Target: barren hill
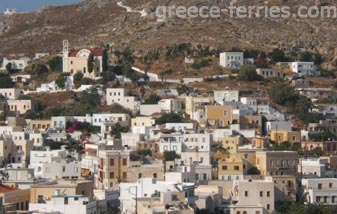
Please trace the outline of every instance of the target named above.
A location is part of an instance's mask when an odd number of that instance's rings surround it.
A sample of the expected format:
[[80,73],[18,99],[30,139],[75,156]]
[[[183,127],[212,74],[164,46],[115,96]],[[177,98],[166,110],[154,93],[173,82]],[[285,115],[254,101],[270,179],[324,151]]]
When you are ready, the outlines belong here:
[[[268,50],[274,48],[315,50],[332,59],[337,55],[337,18],[327,18],[323,19],[303,18],[229,18],[228,14],[218,18],[202,18],[182,19],[174,16],[163,22],[158,22],[155,13],[157,6],[176,6],[180,5],[189,6],[193,5],[202,6],[222,5],[222,0],[126,0],[118,5],[116,0],[88,0],[81,3],[69,6],[57,7],[48,7],[32,13],[13,15],[9,17],[0,15],[0,54],[17,53],[29,53],[49,51],[61,51],[62,39],[68,39],[73,46],[109,44],[115,49],[122,49],[128,47],[140,54],[165,46],[184,43],[200,44],[221,49],[229,49],[233,47]],[[265,1],[255,0],[251,1],[245,0],[239,0],[238,5],[245,5],[290,6],[292,11],[296,11],[300,5],[334,5],[333,0],[318,1],[310,0],[273,0]]]

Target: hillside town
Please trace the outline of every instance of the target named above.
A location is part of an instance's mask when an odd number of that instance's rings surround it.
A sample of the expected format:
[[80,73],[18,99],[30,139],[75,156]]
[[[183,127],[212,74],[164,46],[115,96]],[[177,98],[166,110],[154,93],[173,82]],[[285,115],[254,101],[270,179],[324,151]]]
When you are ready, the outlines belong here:
[[[0,187],[1,213],[58,214],[101,214],[105,213],[138,214],[195,214],[212,213],[235,214],[312,213],[335,213],[337,200],[337,143],[336,139],[337,121],[336,88],[330,82],[330,74],[320,66],[322,60],[318,55],[307,52],[300,53],[300,60],[290,61],[280,49],[271,50],[268,54],[250,54],[246,51],[224,51],[213,57],[213,61],[224,73],[205,76],[176,78],[173,69],[157,73],[136,66],[134,55],[128,51],[114,52],[105,47],[70,48],[69,41],[64,40],[61,54],[36,53],[34,57],[20,56],[5,56],[2,60],[0,79],[0,134],[1,182]],[[179,57],[187,68],[198,70],[211,65],[209,60],[191,55]]]

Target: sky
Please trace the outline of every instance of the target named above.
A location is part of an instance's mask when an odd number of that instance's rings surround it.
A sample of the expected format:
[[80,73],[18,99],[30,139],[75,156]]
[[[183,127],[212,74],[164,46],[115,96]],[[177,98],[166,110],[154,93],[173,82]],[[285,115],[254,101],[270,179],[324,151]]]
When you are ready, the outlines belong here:
[[23,12],[30,12],[38,9],[44,6],[56,6],[70,4],[76,3],[82,1],[80,0],[0,0],[0,12],[2,12],[6,10],[6,8],[14,8],[18,11]]

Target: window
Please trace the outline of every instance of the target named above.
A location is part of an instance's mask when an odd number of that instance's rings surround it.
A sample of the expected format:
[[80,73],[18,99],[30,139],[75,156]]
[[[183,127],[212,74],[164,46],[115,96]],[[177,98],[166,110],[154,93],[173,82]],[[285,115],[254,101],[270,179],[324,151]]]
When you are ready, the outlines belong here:
[[43,203],[44,202],[43,195],[38,195],[38,203]]
[[234,166],[234,170],[238,171],[239,170],[239,166]]
[[74,197],[74,201],[78,201],[79,197]]
[[329,183],[329,188],[332,188],[333,186],[333,184],[331,183]]
[[263,191],[260,191],[260,197],[263,197]]
[[248,197],[248,191],[245,191],[245,197]]
[[127,166],[127,159],[125,158],[123,158],[123,162],[122,160],[123,164],[123,166]]
[[64,204],[68,204],[68,197],[64,197]]
[[316,201],[318,204],[321,200],[321,197],[320,196],[316,196]]
[[62,166],[62,172],[65,172],[66,167],[64,166]]
[[335,203],[335,196],[332,196],[332,201],[331,199],[332,203]]
[[110,166],[114,166],[114,159],[110,159]]
[[142,173],[138,173],[138,177],[139,179],[142,178]]
[[267,210],[270,210],[270,206],[271,205],[267,204]]
[[114,177],[114,172],[110,172],[110,179],[113,179]]
[[328,203],[327,202],[328,197],[326,196],[324,196],[324,203]]
[[157,173],[153,173],[153,178],[157,178]]
[[127,177],[127,172],[123,172],[122,177],[123,175],[123,179],[126,179]]
[[255,214],[261,214],[260,211],[256,211]]
[[225,164],[223,167],[222,165],[222,170],[227,170],[227,166]]
[[267,191],[267,197],[270,197],[270,191]]
[[320,182],[318,185],[318,189],[322,190],[320,189],[322,189],[322,184]]
[[243,211],[243,214],[247,214],[247,211]]

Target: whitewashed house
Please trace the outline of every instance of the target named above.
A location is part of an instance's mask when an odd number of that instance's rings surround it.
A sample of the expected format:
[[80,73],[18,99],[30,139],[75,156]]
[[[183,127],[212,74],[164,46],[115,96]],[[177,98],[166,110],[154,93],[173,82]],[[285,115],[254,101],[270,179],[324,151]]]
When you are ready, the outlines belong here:
[[336,204],[337,194],[337,179],[335,178],[314,178],[312,179],[302,179],[302,183],[304,190],[305,201],[309,204],[322,203],[329,205],[334,205]]
[[60,190],[56,190],[54,195],[52,196],[51,200],[49,200],[44,203],[29,203],[29,213],[36,214],[45,213],[60,214],[58,213],[67,214],[96,214],[97,212],[97,203],[96,201],[92,201],[87,197],[86,197],[79,195],[65,195],[61,194]]
[[139,109],[140,102],[138,101],[137,101],[136,97],[132,96],[129,95],[129,91],[127,89],[121,88],[107,88],[106,91],[106,99],[107,105],[112,105],[115,103],[116,103],[124,107],[133,111],[135,111]]
[[224,102],[238,102],[239,100],[239,90],[229,90],[225,89],[227,90],[218,90],[214,91],[214,101],[223,106]]
[[10,62],[12,66],[12,69],[17,70],[22,70],[26,68],[29,64],[31,60],[31,59],[27,57],[23,57],[18,59],[9,59],[5,57],[3,60],[2,66],[1,68],[2,70],[6,70],[6,67]]
[[299,76],[313,76],[317,75],[317,73],[315,69],[314,62],[293,62],[291,63],[290,64],[290,69]]
[[220,66],[221,66],[225,68],[229,68],[233,69],[234,68],[238,68],[244,65],[244,57],[243,52],[222,52],[224,53],[220,53]]

